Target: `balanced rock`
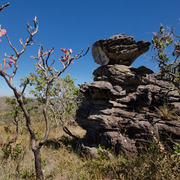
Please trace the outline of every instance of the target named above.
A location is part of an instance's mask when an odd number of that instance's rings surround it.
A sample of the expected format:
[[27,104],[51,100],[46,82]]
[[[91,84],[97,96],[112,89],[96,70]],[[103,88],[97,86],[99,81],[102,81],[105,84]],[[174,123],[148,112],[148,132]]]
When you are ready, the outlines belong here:
[[80,90],[84,95],[83,101],[76,114],[76,121],[82,128],[86,130],[86,136],[80,140],[80,148],[89,152],[95,152],[94,149],[100,144],[106,148],[112,149],[116,154],[123,153],[129,156],[147,149],[154,140],[157,144],[161,142],[168,146],[172,147],[173,143],[180,143],[180,123],[179,119],[180,111],[180,95],[172,83],[161,79],[155,75],[153,71],[144,66],[136,68],[130,66],[138,56],[146,52],[149,48],[150,42],[142,41],[136,42],[133,37],[128,37],[124,34],[119,35],[110,37],[110,38],[98,41],[93,44],[92,51],[94,61],[103,66],[98,67],[93,73],[94,77],[94,81],[88,83],[80,84]]
[[92,54],[95,62],[99,64],[99,65],[116,64],[126,65],[130,66],[135,60],[138,57],[142,54],[148,51],[151,43],[149,42],[144,41],[144,40],[136,42],[134,38],[135,37],[129,36],[129,37],[124,34],[118,34],[120,35],[115,35],[107,39],[102,39],[95,42],[92,47]]

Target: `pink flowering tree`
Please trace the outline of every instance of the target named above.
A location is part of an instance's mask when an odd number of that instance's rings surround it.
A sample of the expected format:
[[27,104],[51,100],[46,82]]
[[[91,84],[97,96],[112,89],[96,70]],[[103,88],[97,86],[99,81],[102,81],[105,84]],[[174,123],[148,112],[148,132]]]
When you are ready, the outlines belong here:
[[[72,56],[72,49],[67,49],[61,48],[61,51],[64,53],[59,60],[62,66],[61,70],[56,69],[54,66],[55,61],[52,57],[50,60],[51,53],[53,53],[53,48],[48,51],[44,51],[43,45],[40,45],[37,53],[37,57],[31,56],[37,60],[38,68],[42,70],[45,77],[46,88],[45,89],[45,103],[43,109],[43,113],[45,121],[46,127],[43,139],[38,141],[34,130],[31,124],[31,117],[25,105],[24,98],[23,99],[24,92],[26,88],[29,83],[29,79],[27,78],[23,85],[23,90],[19,91],[13,84],[13,79],[17,72],[18,66],[17,64],[20,57],[25,51],[27,47],[34,44],[33,38],[38,31],[38,23],[36,15],[33,21],[33,26],[30,26],[27,21],[27,28],[29,35],[24,44],[22,39],[19,40],[22,47],[21,51],[19,51],[13,46],[7,33],[8,31],[0,28],[0,37],[6,36],[8,42],[10,46],[14,51],[14,55],[10,55],[4,54],[3,62],[0,67],[0,74],[5,80],[8,85],[13,91],[16,98],[24,114],[26,121],[26,125],[29,131],[30,135],[30,142],[31,148],[34,154],[35,159],[35,163],[36,179],[40,179],[40,180],[44,179],[41,163],[41,154],[40,150],[43,145],[48,139],[50,129],[50,125],[48,115],[48,107],[50,100],[50,88],[52,83],[66,70],[73,60],[78,59],[87,54],[89,47],[85,53],[83,53],[83,49],[78,55]],[[0,7],[0,11],[2,11],[4,7],[8,7],[9,3]],[[12,69],[12,73],[10,75],[7,71],[8,67]]]

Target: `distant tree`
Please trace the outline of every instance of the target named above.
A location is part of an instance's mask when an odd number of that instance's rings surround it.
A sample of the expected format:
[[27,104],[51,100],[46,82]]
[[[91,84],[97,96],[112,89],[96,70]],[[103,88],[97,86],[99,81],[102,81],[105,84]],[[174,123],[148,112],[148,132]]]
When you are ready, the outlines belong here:
[[152,50],[154,53],[154,54],[151,59],[155,62],[154,63],[158,65],[159,69],[160,69],[158,73],[159,77],[174,83],[175,84],[177,88],[179,88],[180,82],[180,36],[176,35],[174,29],[175,26],[173,26],[165,28],[164,25],[161,24],[160,29],[158,33],[153,33],[152,44]]
[[[70,135],[72,135],[69,130],[68,130],[66,125],[71,122],[74,117],[80,100],[82,95],[79,90],[79,88],[75,86],[74,81],[68,73],[65,78],[59,77],[61,78],[57,78],[53,83],[52,81],[51,87],[49,92],[51,99],[50,97],[50,102],[48,108],[48,114],[50,118],[54,119],[56,129],[58,126],[58,119],[62,126],[64,131]],[[30,91],[30,94],[33,94],[38,101],[41,105],[45,103],[46,101],[46,96],[45,91],[46,93],[46,88],[45,77],[43,71],[39,69],[37,64],[35,64],[35,72],[30,72],[29,76],[22,79],[21,78],[22,86],[28,77],[29,81],[29,84],[33,87]],[[53,70],[52,68],[51,72],[54,73]]]
[[[13,79],[17,72],[18,67],[17,64],[19,58],[25,51],[27,47],[34,44],[33,38],[38,31],[38,23],[36,15],[33,21],[34,25],[32,28],[27,21],[27,28],[29,35],[24,44],[22,39],[20,39],[20,43],[22,47],[21,51],[19,51],[13,46],[5,29],[0,29],[0,37],[5,35],[8,41],[10,46],[14,50],[15,55],[8,56],[6,53],[4,54],[3,63],[0,68],[0,74],[5,80],[8,85],[13,91],[16,98],[24,114],[26,121],[26,125],[30,134],[30,140],[31,148],[34,154],[35,160],[36,179],[40,180],[44,179],[41,162],[41,154],[40,150],[43,145],[47,140],[49,135],[50,125],[48,113],[48,108],[50,101],[50,89],[54,81],[64,72],[74,59],[79,59],[87,53],[89,49],[83,54],[83,50],[78,54],[72,58],[72,50],[68,49],[60,48],[66,54],[61,57],[60,61],[63,66],[62,70],[56,70],[53,66],[55,61],[56,60],[52,59],[51,63],[49,58],[52,52],[53,52],[53,48],[49,50],[44,52],[44,49],[42,45],[40,45],[38,50],[37,57],[32,57],[37,60],[38,68],[42,70],[45,78],[45,82],[46,86],[45,91],[45,103],[43,109],[43,113],[46,126],[45,133],[43,139],[39,141],[37,140],[35,132],[31,124],[31,117],[27,109],[23,98],[24,92],[26,88],[29,83],[29,79],[27,78],[23,85],[23,90],[19,91],[13,84]],[[4,5],[0,7],[0,12],[1,10],[8,5]],[[12,67],[12,73],[6,70]]]
[[[19,131],[19,123],[23,121],[25,117],[24,116],[22,109],[19,104],[16,98],[14,97],[5,97],[5,103],[11,107],[11,111],[6,114],[12,117],[13,117],[13,121],[11,121],[15,124],[16,128],[16,132],[18,135]],[[35,101],[31,98],[27,98],[24,96],[23,95],[23,100],[29,113],[33,110],[37,109],[37,106],[31,105],[29,104],[32,102],[33,102]]]
[[78,138],[72,134],[67,127],[67,123],[68,124],[72,123],[75,117],[76,111],[80,103],[82,96],[82,95],[79,90],[79,88],[75,86],[74,81],[70,76],[69,74],[64,78],[60,78],[56,80],[54,86],[52,89],[53,92],[52,97],[50,101],[50,107],[49,105],[50,114],[54,119],[58,119],[63,128],[64,131],[69,135],[75,138]]

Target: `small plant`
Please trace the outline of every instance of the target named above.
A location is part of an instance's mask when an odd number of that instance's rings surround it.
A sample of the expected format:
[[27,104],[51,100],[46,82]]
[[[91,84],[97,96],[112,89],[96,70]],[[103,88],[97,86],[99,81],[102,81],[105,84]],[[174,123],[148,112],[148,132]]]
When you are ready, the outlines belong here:
[[7,161],[7,160],[10,156],[11,155],[12,149],[11,145],[7,144],[3,144],[3,146],[1,143],[1,148],[4,154],[3,155],[2,162]]
[[173,154],[170,156],[173,158],[177,158],[177,160],[180,160],[180,144],[176,143],[173,145]]
[[4,129],[5,132],[7,133],[11,133],[10,127],[9,126],[5,126]]
[[99,144],[97,153],[98,153],[100,159],[109,159],[110,150],[109,149],[105,149],[104,147]]
[[19,155],[20,155],[22,151],[21,142],[19,142],[17,141],[14,148],[12,150],[12,159],[15,160],[16,160]]
[[42,138],[42,133],[38,131],[36,133],[35,131],[36,137],[37,140],[41,140]]
[[23,179],[34,180],[35,178],[35,172],[31,169],[24,168],[26,169],[21,169],[20,174],[20,179],[22,180]]
[[[22,150],[20,146],[20,143],[15,141],[17,140],[17,138],[17,136],[15,137],[8,142],[4,143],[0,143],[0,146],[4,154],[3,155],[2,162],[5,161],[6,161],[10,158],[12,158],[14,160],[16,159],[19,154],[20,154]],[[15,142],[16,142],[16,143],[15,147],[12,147],[12,143]]]
[[164,102],[163,104],[164,105],[158,108],[154,106],[155,109],[158,114],[162,117],[167,118],[171,118],[175,116],[177,116],[176,111],[176,109],[174,108],[170,108],[167,103]]

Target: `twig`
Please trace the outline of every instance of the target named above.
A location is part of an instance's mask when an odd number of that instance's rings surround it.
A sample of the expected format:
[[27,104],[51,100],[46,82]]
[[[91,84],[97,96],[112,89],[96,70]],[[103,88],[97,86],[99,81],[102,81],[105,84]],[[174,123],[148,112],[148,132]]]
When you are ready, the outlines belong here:
[[29,79],[27,77],[27,81],[26,81],[22,91],[22,95],[23,95],[28,83],[29,83]]
[[9,1],[7,4],[3,5],[0,7],[0,11],[2,11],[4,7],[10,6],[9,5]]

